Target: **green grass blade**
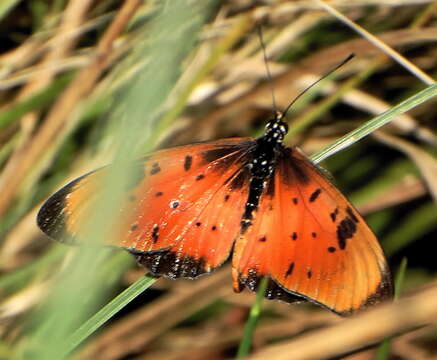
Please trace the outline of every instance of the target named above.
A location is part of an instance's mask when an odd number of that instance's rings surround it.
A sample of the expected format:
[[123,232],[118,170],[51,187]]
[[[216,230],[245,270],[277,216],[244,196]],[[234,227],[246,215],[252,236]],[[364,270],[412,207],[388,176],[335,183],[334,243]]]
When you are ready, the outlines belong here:
[[436,207],[435,203],[431,202],[428,202],[417,208],[410,214],[394,229],[386,235],[383,243],[386,254],[390,256],[397,252],[428,232],[436,227],[437,220]]
[[20,0],[4,0],[0,1],[0,20],[1,20],[8,15],[10,11],[22,1]]
[[[404,281],[408,263],[407,258],[403,257],[395,278],[395,290],[394,299],[396,300],[400,295]],[[389,359],[390,351],[390,343],[391,341],[389,337],[382,342],[378,348],[376,355],[376,360],[385,360]]]
[[61,77],[53,82],[52,84],[38,92],[24,99],[13,106],[9,109],[1,113],[0,114],[0,129],[1,129],[7,126],[17,119],[29,112],[34,110],[39,109],[45,106],[57,96],[64,89],[71,79],[71,75],[69,74]]
[[433,97],[437,95],[437,83],[428,87],[388,110],[359,127],[336,141],[321,151],[311,156],[312,160],[316,163],[320,162],[339,151],[353,144],[393,120],[397,116],[402,114],[410,110]]
[[236,358],[241,359],[245,358],[249,353],[252,343],[253,336],[259,317],[261,313],[262,301],[267,287],[268,279],[264,277],[260,282],[255,301],[251,308],[250,312],[249,317],[245,325],[242,339],[239,346]]
[[31,281],[32,281],[34,274],[38,272],[38,269],[43,268],[47,266],[54,266],[54,264],[61,259],[64,254],[65,256],[66,249],[62,246],[54,246],[42,256],[38,258],[33,262],[26,265],[14,272],[8,273],[4,275],[0,278],[0,289],[3,291],[10,291],[20,288]]
[[146,275],[138,280],[126,289],[100,310],[76,330],[67,341],[67,345],[65,348],[66,352],[68,353],[75,349],[80,344],[104,324],[113,316],[139,295],[153,284],[157,279]]
[[398,299],[401,293],[405,278],[408,262],[408,260],[405,256],[402,260],[396,275],[395,280],[395,291],[394,296],[395,300]]

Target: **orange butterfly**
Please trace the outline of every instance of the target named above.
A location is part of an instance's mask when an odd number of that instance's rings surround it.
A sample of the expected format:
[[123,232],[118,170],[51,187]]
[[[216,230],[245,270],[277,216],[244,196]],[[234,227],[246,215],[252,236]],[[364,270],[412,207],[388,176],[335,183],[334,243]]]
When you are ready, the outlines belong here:
[[[282,142],[289,128],[282,113],[278,112],[267,124],[265,134],[259,138],[234,138],[183,146],[156,152],[142,159],[135,167],[137,173],[136,182],[126,194],[124,204],[120,211],[119,223],[114,225],[118,232],[118,244],[136,256],[140,264],[148,268],[153,275],[174,278],[192,278],[211,272],[220,266],[232,255],[232,271],[234,290],[240,293],[245,287],[256,292],[261,278],[267,276],[269,280],[265,297],[290,302],[308,300],[341,315],[347,315],[393,297],[392,279],[383,253],[375,236],[354,207],[312,162],[296,147],[285,147]],[[39,212],[37,220],[39,227],[49,236],[61,241],[74,240],[75,236],[105,172],[104,168],[72,181],[48,199]]]

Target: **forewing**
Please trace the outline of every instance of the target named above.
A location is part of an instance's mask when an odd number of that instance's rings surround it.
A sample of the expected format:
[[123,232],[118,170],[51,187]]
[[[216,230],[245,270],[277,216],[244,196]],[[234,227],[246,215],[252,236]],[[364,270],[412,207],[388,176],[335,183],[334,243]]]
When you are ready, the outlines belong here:
[[[172,277],[194,277],[202,273],[210,271],[224,262],[228,256],[240,224],[240,220],[247,194],[249,174],[245,165],[253,146],[253,140],[237,138],[185,146],[157,152],[145,157],[142,161],[134,165],[136,176],[132,184],[126,191],[125,200],[117,218],[117,223],[112,225],[117,234],[115,245],[123,247],[137,255],[139,262],[148,267],[154,274]],[[43,206],[38,216],[38,224],[43,231],[53,238],[74,240],[94,198],[98,196],[99,186],[106,167],[71,182],[52,196]]]
[[[369,305],[388,299],[392,297],[392,279],[383,253],[375,236],[362,218],[350,203],[309,160],[297,149],[284,149],[278,161],[273,183],[268,186],[275,190],[263,194],[259,210],[252,228],[239,239],[246,243],[246,249],[237,264],[239,276],[243,279],[255,268],[258,275],[267,275],[283,290],[324,306],[337,313],[345,315],[358,311]],[[264,256],[253,255],[260,251],[259,236],[266,236],[267,240],[262,243]]]

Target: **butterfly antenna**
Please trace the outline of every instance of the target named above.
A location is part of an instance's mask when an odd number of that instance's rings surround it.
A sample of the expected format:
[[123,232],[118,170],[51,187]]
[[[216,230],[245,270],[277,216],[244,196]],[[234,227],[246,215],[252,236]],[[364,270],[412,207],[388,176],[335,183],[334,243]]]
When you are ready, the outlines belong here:
[[291,101],[291,102],[286,108],[283,113],[283,117],[285,117],[288,111],[295,102],[303,95],[313,87],[321,81],[325,79],[352,59],[355,55],[356,54],[351,53],[350,55],[332,69],[325,74],[320,78],[310,85],[305,89],[298,95],[297,95],[295,99]]
[[270,70],[268,65],[268,61],[267,57],[265,44],[263,39],[262,30],[261,26],[258,26],[258,33],[263,53],[264,62],[266,69],[268,79],[270,86],[272,98],[273,107],[275,111],[275,115],[277,112],[277,108],[275,99],[274,92],[273,82]]

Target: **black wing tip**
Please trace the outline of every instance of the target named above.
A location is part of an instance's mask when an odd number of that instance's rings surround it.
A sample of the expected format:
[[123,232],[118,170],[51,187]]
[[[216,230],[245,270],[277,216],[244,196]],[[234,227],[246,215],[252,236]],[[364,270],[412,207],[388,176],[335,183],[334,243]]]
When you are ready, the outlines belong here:
[[66,214],[65,214],[67,195],[72,192],[74,187],[84,176],[83,176],[72,181],[50,196],[42,206],[38,212],[36,219],[37,226],[48,236],[53,239],[68,244],[74,244],[75,242],[72,236],[68,233],[66,225],[68,220]]
[[65,225],[66,220],[62,210],[65,208],[64,198],[56,193],[45,202],[38,212],[36,220],[37,225],[41,230],[43,232],[52,239],[59,240],[65,233],[66,226]]
[[368,297],[360,308],[361,309],[365,309],[384,302],[391,302],[394,298],[394,287],[391,275],[388,273],[384,274],[381,282],[377,288],[375,292]]

